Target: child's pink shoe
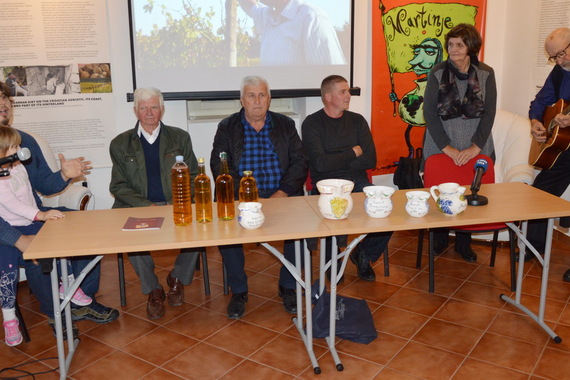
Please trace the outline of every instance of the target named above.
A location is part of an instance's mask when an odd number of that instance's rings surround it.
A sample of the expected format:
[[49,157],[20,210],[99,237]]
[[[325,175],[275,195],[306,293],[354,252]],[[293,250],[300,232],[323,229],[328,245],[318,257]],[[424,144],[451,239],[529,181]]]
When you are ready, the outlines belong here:
[[8,346],[14,346],[19,345],[22,341],[22,336],[19,327],[19,322],[17,318],[15,319],[3,322],[5,333],[5,341]]
[[[92,303],[92,298],[87,295],[83,292],[81,288],[78,288],[74,294],[71,300],[72,303],[79,306],[86,306]],[[64,298],[63,287],[61,284],[59,290],[60,294],[60,298],[63,299]]]

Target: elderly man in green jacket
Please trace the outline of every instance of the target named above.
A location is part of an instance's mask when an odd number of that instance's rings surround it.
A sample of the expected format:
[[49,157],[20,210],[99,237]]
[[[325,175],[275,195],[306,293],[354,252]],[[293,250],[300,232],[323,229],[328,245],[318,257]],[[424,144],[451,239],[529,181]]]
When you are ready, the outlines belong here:
[[[117,208],[165,205],[172,202],[171,170],[177,155],[182,155],[190,170],[193,193],[193,179],[198,174],[197,160],[193,151],[191,139],[187,131],[163,124],[161,120],[164,113],[164,101],[161,92],[154,88],[138,88],[134,94],[134,112],[138,120],[135,128],[124,132],[113,139],[110,145],[110,153],[113,164],[110,191],[116,199],[112,208]],[[164,302],[167,297],[171,306],[183,305],[184,299],[184,286],[190,284],[193,278],[198,253],[194,250],[182,249],[176,260],[173,270],[167,275],[166,282],[169,288],[166,294],[154,271],[154,262],[149,252],[130,253],[129,258],[140,280],[143,294],[148,294],[147,317],[152,320],[160,318],[165,314]]]

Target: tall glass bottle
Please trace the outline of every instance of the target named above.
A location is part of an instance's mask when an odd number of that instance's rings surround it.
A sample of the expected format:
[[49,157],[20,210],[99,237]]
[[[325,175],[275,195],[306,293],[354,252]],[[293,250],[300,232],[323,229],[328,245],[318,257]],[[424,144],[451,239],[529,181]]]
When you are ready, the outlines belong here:
[[252,174],[252,171],[243,171],[243,176],[240,181],[239,192],[239,202],[258,202],[258,190],[257,186],[256,181]]
[[235,217],[234,194],[234,185],[232,176],[229,173],[229,169],[227,159],[227,152],[220,152],[220,173],[216,179],[216,183],[215,190],[216,194],[218,218],[221,220],[231,220]]
[[198,174],[195,179],[195,196],[196,218],[197,222],[205,223],[212,221],[212,209],[211,186],[210,178],[206,175],[204,158],[198,158]]
[[183,156],[176,156],[176,161],[171,170],[172,193],[173,213],[175,225],[182,226],[189,225],[192,221],[192,214],[191,197],[190,176],[189,169],[183,159]]

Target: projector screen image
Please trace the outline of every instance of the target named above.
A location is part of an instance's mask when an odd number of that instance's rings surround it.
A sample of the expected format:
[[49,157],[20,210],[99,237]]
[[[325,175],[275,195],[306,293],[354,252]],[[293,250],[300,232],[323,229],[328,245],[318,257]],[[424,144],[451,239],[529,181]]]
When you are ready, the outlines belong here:
[[336,74],[342,75],[352,83],[350,64],[352,51],[352,15],[353,0],[130,0],[133,66],[135,87],[156,87],[166,93],[219,92],[238,91],[243,76],[258,75],[267,79],[272,90],[316,89],[320,87],[321,80],[327,75]]

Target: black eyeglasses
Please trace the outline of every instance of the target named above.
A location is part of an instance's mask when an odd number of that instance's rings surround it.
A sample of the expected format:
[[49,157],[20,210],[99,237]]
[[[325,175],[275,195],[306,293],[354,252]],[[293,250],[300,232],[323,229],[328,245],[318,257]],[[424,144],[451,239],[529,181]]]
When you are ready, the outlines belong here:
[[570,42],[567,47],[555,55],[548,58],[548,61],[554,63],[555,63],[557,59],[561,59],[566,57],[566,51],[570,46]]

